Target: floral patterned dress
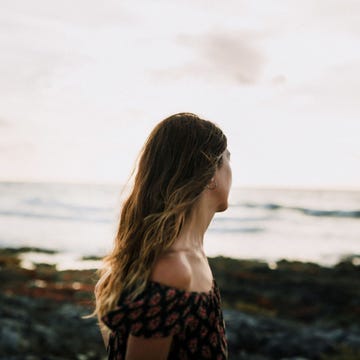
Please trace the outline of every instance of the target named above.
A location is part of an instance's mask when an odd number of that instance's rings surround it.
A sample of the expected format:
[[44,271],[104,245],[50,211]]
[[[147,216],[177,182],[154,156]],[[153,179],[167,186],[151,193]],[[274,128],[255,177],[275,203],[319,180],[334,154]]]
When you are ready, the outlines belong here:
[[174,335],[169,354],[168,359],[213,359],[220,360],[229,358],[225,333],[225,324],[221,307],[221,296],[215,279],[213,279],[212,289],[208,292],[195,292],[183,290],[150,280],[145,290],[132,301],[127,296],[122,296],[119,302],[118,307],[102,318],[103,322],[112,330],[107,348],[109,359],[125,359],[128,334],[147,338],[154,337],[165,337]]

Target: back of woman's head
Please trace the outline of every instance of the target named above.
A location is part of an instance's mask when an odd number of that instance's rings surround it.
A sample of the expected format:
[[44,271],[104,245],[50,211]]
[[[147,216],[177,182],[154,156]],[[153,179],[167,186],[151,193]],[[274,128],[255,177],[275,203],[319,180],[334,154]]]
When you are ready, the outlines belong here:
[[179,113],[166,118],[155,127],[149,136],[142,150],[137,167],[133,189],[127,200],[123,203],[118,231],[116,236],[114,250],[104,260],[106,266],[97,286],[97,307],[95,311],[101,316],[114,307],[119,296],[124,290],[129,290],[135,296],[143,290],[151,274],[152,268],[156,261],[162,253],[171,247],[204,189],[215,173],[217,167],[221,166],[223,153],[227,146],[227,140],[224,134],[214,123],[202,119],[191,113]]
[[139,208],[142,212],[137,215],[142,218],[152,214],[167,211],[179,205],[184,201],[191,202],[198,197],[215,172],[216,168],[221,161],[221,156],[226,148],[226,137],[218,127],[210,121],[204,120],[191,113],[179,113],[165,119],[156,126],[148,138],[143,149],[136,176],[134,189],[138,195],[138,200],[141,204]]

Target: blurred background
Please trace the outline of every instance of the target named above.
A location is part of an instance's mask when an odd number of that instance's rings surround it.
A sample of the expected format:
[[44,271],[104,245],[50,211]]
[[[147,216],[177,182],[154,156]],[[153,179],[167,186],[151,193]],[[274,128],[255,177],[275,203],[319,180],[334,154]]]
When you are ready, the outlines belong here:
[[[93,350],[74,347],[71,335],[42,320],[29,310],[47,305],[54,318],[82,313],[91,307],[90,300],[100,258],[111,249],[118,223],[123,191],[142,145],[152,128],[164,118],[177,112],[189,111],[218,124],[227,135],[233,173],[233,183],[228,211],[216,215],[206,235],[204,249],[213,262],[214,273],[223,285],[231,359],[276,359],[297,356],[310,359],[322,356],[357,356],[360,348],[360,330],[355,320],[360,318],[360,301],[357,289],[360,264],[360,94],[360,3],[351,0],[287,1],[143,1],[90,1],[0,0],[0,213],[0,277],[4,279],[1,318],[7,324],[2,331],[3,356],[38,356],[38,349],[45,346],[49,358],[103,358],[97,332],[93,325]],[[246,315],[258,316],[266,307],[274,317],[324,325],[323,317],[316,311],[297,307],[322,302],[332,301],[326,313],[343,314],[334,304],[343,304],[344,316],[326,323],[335,332],[333,337],[299,339],[286,350],[262,339],[259,344],[242,337],[236,326],[250,324]],[[273,276],[285,266],[287,275],[296,270],[303,273],[289,276],[276,296],[286,295],[291,287],[287,281],[297,278],[297,290],[308,284],[310,294],[320,288],[315,279],[325,279],[327,289],[316,299],[299,294],[293,296],[297,305],[291,316],[275,309],[274,293],[265,295],[263,284],[273,281],[272,292],[280,280]],[[16,322],[23,315],[36,335],[32,340],[26,340],[25,329]],[[60,333],[70,341],[65,347],[55,341]],[[62,304],[62,312],[49,304],[48,299]],[[264,271],[269,278],[256,278],[256,271]],[[306,351],[298,344],[319,344]],[[16,314],[14,303],[28,310]],[[252,277],[256,286],[250,291],[247,281]],[[229,278],[234,278],[231,289],[226,288]],[[233,271],[225,276],[224,267]]]

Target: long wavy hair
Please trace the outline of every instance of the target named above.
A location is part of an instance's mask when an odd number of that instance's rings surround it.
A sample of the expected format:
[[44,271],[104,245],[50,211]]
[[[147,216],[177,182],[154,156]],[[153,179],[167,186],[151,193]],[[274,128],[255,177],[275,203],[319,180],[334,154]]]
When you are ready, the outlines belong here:
[[227,141],[226,137],[218,126],[191,113],[178,113],[167,118],[159,123],[150,134],[141,152],[135,173],[134,185],[130,194],[123,204],[121,211],[119,224],[112,252],[103,259],[104,267],[100,270],[100,278],[96,286],[96,307],[94,313],[100,318],[116,307],[120,295],[126,290],[133,298],[144,290],[149,279],[154,265],[161,255],[170,248],[181,231],[195,204],[215,173],[217,167],[221,166],[223,153],[227,147]]

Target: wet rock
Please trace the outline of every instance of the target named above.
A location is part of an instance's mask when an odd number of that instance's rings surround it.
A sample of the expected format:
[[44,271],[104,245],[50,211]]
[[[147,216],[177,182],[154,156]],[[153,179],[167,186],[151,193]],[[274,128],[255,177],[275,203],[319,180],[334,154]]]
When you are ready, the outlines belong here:
[[226,324],[226,330],[228,341],[229,351],[234,359],[252,359],[255,355],[265,359],[294,359],[298,358],[311,359],[320,359],[327,354],[335,354],[341,346],[345,346],[355,349],[360,350],[358,333],[343,329],[336,328],[332,329],[324,328],[320,328],[316,326],[299,324],[292,321],[282,319],[270,318],[259,315],[251,315],[242,313],[235,310],[224,310],[224,317]]
[[[82,316],[90,312],[85,308],[71,303],[60,303],[43,299],[0,294],[0,318],[1,324],[0,335],[0,359],[23,359],[27,358],[42,359],[76,359],[80,358],[85,359],[102,359],[106,358],[105,350],[95,318],[83,320]],[[18,314],[16,309],[21,309]],[[9,308],[13,309],[12,313]]]
[[[360,280],[357,262],[342,262],[333,268],[324,268],[315,264],[308,263],[281,261],[271,267],[266,263],[253,260],[238,260],[220,257],[208,259],[221,292],[229,349],[229,359],[262,360],[345,360],[360,359]],[[16,259],[17,251],[0,251],[0,359],[29,360],[45,359],[62,360],[93,360],[106,358],[105,350],[96,319],[82,319],[83,315],[89,314],[93,310],[95,270],[77,270],[57,271],[54,266],[38,265],[32,270],[20,268]]]

